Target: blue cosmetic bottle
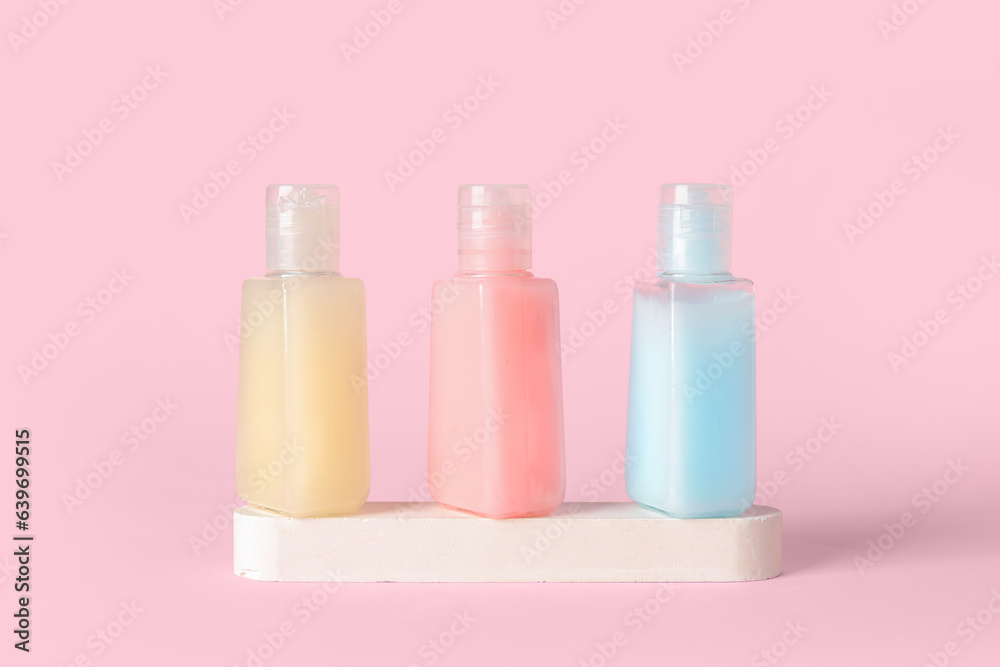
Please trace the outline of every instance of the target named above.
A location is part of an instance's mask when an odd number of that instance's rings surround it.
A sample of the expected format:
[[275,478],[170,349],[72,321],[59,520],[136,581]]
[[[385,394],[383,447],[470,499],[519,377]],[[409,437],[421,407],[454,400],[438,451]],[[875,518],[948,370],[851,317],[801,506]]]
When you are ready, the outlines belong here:
[[661,186],[658,235],[658,271],[650,281],[636,286],[634,295],[627,428],[627,493],[636,502],[680,519],[738,516],[752,506],[756,483],[755,347],[755,297],[751,281],[730,274],[732,191],[729,186],[709,184],[675,184]]

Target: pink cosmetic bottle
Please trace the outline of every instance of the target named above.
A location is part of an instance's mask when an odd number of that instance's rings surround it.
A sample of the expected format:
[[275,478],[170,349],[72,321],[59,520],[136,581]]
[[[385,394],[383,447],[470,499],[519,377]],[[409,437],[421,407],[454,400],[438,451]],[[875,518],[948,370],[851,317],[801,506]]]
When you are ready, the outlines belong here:
[[458,274],[434,283],[431,349],[428,479],[432,496],[441,504],[493,518],[547,515],[563,502],[565,483],[558,292],[554,281],[536,277],[528,270],[531,265],[530,189],[522,185],[467,185],[459,188]]

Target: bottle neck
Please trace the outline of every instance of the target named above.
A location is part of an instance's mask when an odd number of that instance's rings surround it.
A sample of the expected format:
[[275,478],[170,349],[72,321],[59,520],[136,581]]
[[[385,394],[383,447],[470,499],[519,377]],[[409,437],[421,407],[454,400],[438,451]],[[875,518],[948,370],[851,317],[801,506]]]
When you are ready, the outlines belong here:
[[681,282],[696,283],[710,283],[727,281],[733,279],[733,274],[729,271],[725,271],[709,273],[703,273],[687,271],[680,271],[664,269],[660,268],[656,273],[657,278],[667,278]]
[[531,271],[527,270],[514,269],[504,270],[476,269],[460,269],[455,276],[468,278],[477,277],[495,277],[518,278],[530,278],[534,275]]
[[342,275],[339,271],[331,270],[299,270],[278,269],[269,271],[265,275],[266,278],[295,278],[318,277],[341,277]]

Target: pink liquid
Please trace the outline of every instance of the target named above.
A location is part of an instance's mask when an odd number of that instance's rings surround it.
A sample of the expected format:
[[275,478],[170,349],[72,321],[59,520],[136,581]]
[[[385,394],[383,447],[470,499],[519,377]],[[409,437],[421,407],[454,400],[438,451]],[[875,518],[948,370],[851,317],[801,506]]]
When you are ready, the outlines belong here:
[[436,282],[433,291],[435,309],[441,312],[432,323],[428,476],[432,497],[442,504],[494,518],[545,515],[561,505],[565,489],[558,295],[555,283],[522,271],[505,274],[459,274],[454,278]]

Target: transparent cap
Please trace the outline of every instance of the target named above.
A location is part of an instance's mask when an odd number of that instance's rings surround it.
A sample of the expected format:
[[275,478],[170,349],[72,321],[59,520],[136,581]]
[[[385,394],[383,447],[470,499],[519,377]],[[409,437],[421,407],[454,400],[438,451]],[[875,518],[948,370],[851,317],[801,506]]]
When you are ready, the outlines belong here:
[[658,248],[659,268],[668,272],[709,274],[729,272],[731,255],[731,225],[733,193],[730,186],[719,184],[667,184],[661,186],[658,223]]
[[531,207],[530,188],[525,185],[462,185],[458,191],[458,239],[459,269],[466,270],[514,271],[531,269]]
[[339,267],[339,189],[334,185],[277,184],[266,186],[266,239],[268,271],[337,271]]

